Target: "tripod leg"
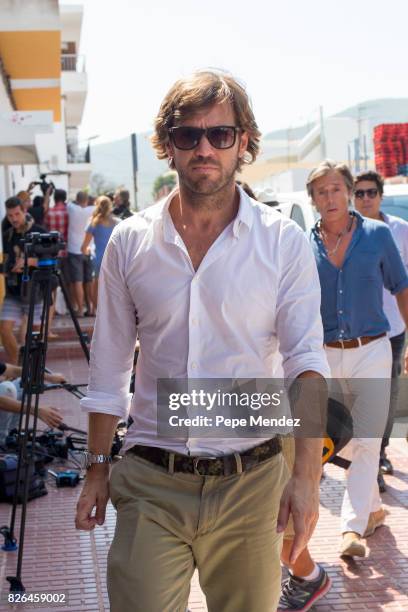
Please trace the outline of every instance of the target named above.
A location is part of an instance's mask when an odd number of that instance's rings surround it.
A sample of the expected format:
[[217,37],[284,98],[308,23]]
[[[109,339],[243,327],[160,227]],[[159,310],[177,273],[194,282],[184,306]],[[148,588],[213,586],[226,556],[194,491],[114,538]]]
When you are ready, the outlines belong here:
[[84,334],[81,329],[76,315],[73,309],[65,286],[62,278],[59,272],[56,272],[57,277],[70,315],[80,342],[82,348],[85,356],[89,364],[90,357],[89,350]]
[[[43,392],[44,386],[44,371],[47,342],[49,311],[51,300],[51,282],[52,276],[51,272],[36,270],[33,274],[29,308],[25,350],[24,354],[22,379],[23,383],[23,393],[22,410],[20,421],[23,419],[24,401],[26,409],[25,414],[24,433],[20,431],[19,445],[18,472],[14,496],[12,523],[12,535],[14,530],[15,510],[18,501],[20,484],[20,472],[23,471],[24,484],[23,488],[20,525],[20,542],[18,552],[16,576],[8,576],[7,579],[10,583],[10,591],[25,591],[21,578],[26,519],[30,477],[30,469],[34,467],[35,458],[34,454],[39,402],[39,394]],[[35,302],[38,285],[43,291],[44,298],[41,319],[40,332],[33,333]],[[34,420],[33,424],[31,449],[28,449],[29,425],[33,395],[35,395]]]

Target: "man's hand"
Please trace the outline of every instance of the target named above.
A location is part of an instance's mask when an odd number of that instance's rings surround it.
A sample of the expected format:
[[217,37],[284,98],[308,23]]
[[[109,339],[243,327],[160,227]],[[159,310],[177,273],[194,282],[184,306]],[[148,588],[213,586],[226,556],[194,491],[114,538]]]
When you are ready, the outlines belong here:
[[47,373],[44,375],[44,379],[48,382],[54,384],[61,384],[66,382],[66,376],[60,373]]
[[289,560],[292,566],[299,555],[306,546],[314,531],[319,515],[319,480],[315,478],[310,479],[294,475],[292,475],[284,490],[281,500],[277,524],[277,532],[283,533],[287,525],[290,513],[292,515],[295,533]]
[[6,380],[13,380],[20,377],[22,372],[22,368],[19,366],[15,366],[17,365],[7,363],[6,365],[6,369],[3,376]]
[[15,273],[19,273],[23,272],[24,266],[24,259],[23,257],[19,257],[17,258],[16,258],[14,266],[11,268],[11,272]]
[[62,416],[60,412],[57,408],[53,407],[49,407],[43,406],[45,407],[39,407],[38,411],[38,415],[40,419],[46,423],[50,427],[57,427],[61,424],[63,420]]
[[[83,489],[77,504],[77,511],[75,521],[75,525],[77,529],[89,531],[93,530],[96,525],[102,525],[105,520],[106,507],[109,499],[109,464],[95,464],[90,467],[88,471]],[[95,515],[92,514],[95,507]]]

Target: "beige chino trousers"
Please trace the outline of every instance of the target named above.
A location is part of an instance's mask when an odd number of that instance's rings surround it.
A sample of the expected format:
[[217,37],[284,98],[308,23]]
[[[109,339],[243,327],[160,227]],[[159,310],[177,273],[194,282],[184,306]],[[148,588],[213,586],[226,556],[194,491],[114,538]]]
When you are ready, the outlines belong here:
[[280,595],[281,581],[280,559],[282,536],[275,532],[280,498],[289,473],[281,453],[241,474],[226,476],[203,476],[181,473],[170,474],[164,469],[129,453],[112,469],[110,488],[112,502],[118,513],[115,533],[108,557],[108,589],[112,612],[186,612],[191,578],[197,567],[201,587],[206,597],[209,612],[275,612]]

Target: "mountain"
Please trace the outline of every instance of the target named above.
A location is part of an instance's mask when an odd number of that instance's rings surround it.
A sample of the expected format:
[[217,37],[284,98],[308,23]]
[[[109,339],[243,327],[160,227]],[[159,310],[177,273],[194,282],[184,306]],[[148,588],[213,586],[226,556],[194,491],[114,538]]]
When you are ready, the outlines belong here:
[[[134,201],[132,163],[131,136],[106,143],[92,144],[91,151],[92,173],[102,175],[107,182],[115,186],[122,186],[130,191],[132,205]],[[152,203],[152,189],[155,178],[168,170],[167,162],[157,159],[149,140],[151,133],[137,134],[137,151],[138,161],[137,184],[138,188],[137,197],[137,204],[139,209],[144,208]]]

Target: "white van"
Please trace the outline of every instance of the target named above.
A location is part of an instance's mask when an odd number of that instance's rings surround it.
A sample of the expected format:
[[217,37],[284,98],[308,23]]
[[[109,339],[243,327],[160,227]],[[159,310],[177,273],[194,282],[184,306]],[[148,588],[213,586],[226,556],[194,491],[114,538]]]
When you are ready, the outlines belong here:
[[381,206],[381,210],[388,214],[396,216],[408,221],[408,183],[402,184],[384,184],[384,193]]
[[256,192],[257,199],[261,202],[274,207],[283,214],[296,222],[303,230],[308,232],[315,224],[319,216],[315,209],[312,205],[306,191],[291,192],[285,193],[277,193],[269,189]]

